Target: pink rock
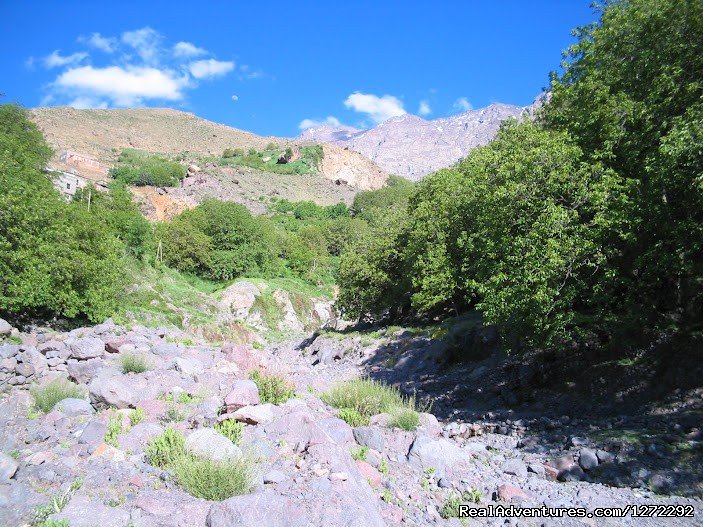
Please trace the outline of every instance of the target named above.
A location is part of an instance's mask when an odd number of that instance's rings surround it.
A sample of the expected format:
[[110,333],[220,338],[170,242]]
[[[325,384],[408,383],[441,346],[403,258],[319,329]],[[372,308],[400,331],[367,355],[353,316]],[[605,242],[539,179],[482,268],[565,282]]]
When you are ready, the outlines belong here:
[[246,406],[251,406],[258,405],[260,402],[259,392],[256,384],[250,380],[238,380],[233,385],[232,389],[226,396],[224,401],[227,412],[234,412]]
[[107,340],[105,342],[105,350],[109,353],[118,353],[120,347],[128,342],[126,338],[118,338]]
[[497,495],[498,499],[508,502],[508,501],[517,500],[529,499],[529,495],[519,488],[512,485],[507,484],[503,484],[498,487],[497,491]]
[[263,405],[247,406],[241,408],[233,413],[232,416],[235,420],[255,425],[269,423],[274,419],[273,408],[273,404],[261,404]]
[[368,463],[362,460],[356,460],[355,462],[358,470],[364,478],[369,482],[372,487],[376,487],[380,486],[382,481],[382,477],[380,473],[372,466]]
[[242,372],[247,373],[259,367],[260,363],[259,358],[254,350],[245,345],[229,343],[222,347],[222,351],[228,361],[235,363]]
[[557,481],[556,480],[559,473],[559,470],[549,465],[545,464],[544,465],[545,471],[545,475],[546,479],[553,481]]

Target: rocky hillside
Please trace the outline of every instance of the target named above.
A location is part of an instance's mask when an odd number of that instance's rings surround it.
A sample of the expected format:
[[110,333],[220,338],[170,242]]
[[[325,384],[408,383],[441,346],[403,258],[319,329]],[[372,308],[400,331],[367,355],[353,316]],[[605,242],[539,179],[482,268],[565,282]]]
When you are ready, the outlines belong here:
[[468,154],[475,147],[488,143],[494,136],[501,122],[509,118],[519,118],[531,112],[533,106],[523,107],[496,103],[483,108],[440,119],[426,120],[414,115],[408,114],[392,118],[369,130],[363,130],[347,127],[329,127],[311,128],[303,132],[297,139],[338,144],[363,154],[387,172],[416,180],[429,173],[451,165]]
[[[281,149],[289,146],[295,149],[307,142],[273,137],[264,137],[199,118],[193,114],[169,109],[80,110],[66,107],[49,107],[32,109],[31,115],[56,153],[53,163],[59,169],[75,168],[59,161],[59,154],[66,149],[95,159],[103,166],[102,177],[123,149],[131,148],[148,152],[173,155],[182,154],[186,162],[198,162],[203,169],[187,190],[171,188],[162,192],[162,198],[152,199],[149,190],[144,191],[150,207],[157,211],[150,216],[157,218],[168,217],[170,211],[191,207],[208,196],[240,202],[256,212],[262,211],[262,198],[273,196],[285,198],[291,201],[312,200],[324,205],[351,201],[358,190],[371,190],[383,187],[388,175],[365,156],[334,145],[325,145],[322,162],[317,173],[304,177],[273,173],[241,167],[235,169],[223,168],[214,163],[202,164],[201,160],[220,156],[225,149],[262,150],[272,143]],[[92,176],[83,173],[80,165],[77,169],[80,175]]]

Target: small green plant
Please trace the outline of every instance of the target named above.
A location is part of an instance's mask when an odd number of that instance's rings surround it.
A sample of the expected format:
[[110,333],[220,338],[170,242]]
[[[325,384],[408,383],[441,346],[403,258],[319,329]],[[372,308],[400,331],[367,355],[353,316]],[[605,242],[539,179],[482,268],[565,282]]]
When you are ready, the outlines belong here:
[[20,450],[15,448],[9,451],[8,454],[11,458],[15,460],[19,459],[20,455]]
[[221,434],[230,439],[233,443],[237,445],[241,442],[243,430],[245,425],[243,423],[229,419],[216,424],[214,428]]
[[369,422],[369,418],[360,414],[356,409],[350,408],[343,408],[339,410],[339,418],[343,420],[348,424],[353,427],[366,426]]
[[422,479],[421,481],[421,485],[424,490],[429,491],[430,487],[430,484],[428,479]]
[[208,500],[221,501],[231,497],[251,492],[254,486],[255,463],[251,458],[243,457],[235,461],[225,461],[219,462],[190,455],[181,455],[174,460],[170,467],[178,483],[187,492],[193,496]]
[[57,379],[41,386],[33,386],[30,391],[33,398],[34,407],[42,412],[47,413],[52,410],[56,403],[67,398],[82,398],[84,395],[82,391],[76,384],[64,379]]
[[151,366],[148,360],[143,356],[131,353],[125,353],[120,355],[120,361],[121,369],[124,374],[131,373],[142,373],[151,369]]
[[179,457],[185,454],[185,440],[182,433],[172,428],[167,428],[164,433],[150,441],[145,450],[148,461],[154,466],[162,468],[169,465]]
[[36,526],[50,527],[54,527],[58,526],[62,527],[69,524],[55,523],[57,521],[47,519],[51,515],[61,512],[70,501],[74,493],[81,488],[83,481],[83,477],[75,479],[65,492],[57,496],[52,497],[48,504],[36,508],[34,512],[34,520],[33,524]]
[[195,401],[195,397],[187,392],[183,391],[185,392],[180,392],[177,397],[174,394],[174,399],[178,402],[182,404],[189,404]]
[[107,428],[105,436],[105,443],[114,447],[118,446],[117,438],[124,430],[123,415],[119,413],[114,413],[109,416],[108,421]]
[[445,519],[452,518],[460,516],[460,505],[467,503],[479,503],[482,497],[482,494],[478,489],[472,488],[471,489],[462,493],[453,492],[446,498],[440,512],[441,517]]
[[419,424],[419,416],[418,412],[411,408],[395,408],[391,413],[391,417],[389,422],[389,426],[399,428],[408,431],[412,431],[416,429]]
[[393,495],[389,489],[385,488],[384,487],[381,494],[381,498],[387,503],[395,503],[395,500]]
[[145,412],[142,408],[138,407],[130,412],[129,417],[131,426],[135,426],[143,421],[147,417]]
[[36,524],[36,527],[70,527],[68,520],[60,520],[48,519]]
[[378,467],[378,471],[382,474],[386,476],[389,474],[389,467],[387,462],[385,458],[383,458],[379,464]]
[[269,403],[278,404],[283,403],[292,398],[294,394],[294,390],[290,383],[283,377],[275,375],[267,375],[263,374],[257,370],[253,370],[250,375],[250,379],[257,385],[260,399],[262,403]]
[[354,460],[359,460],[366,461],[368,454],[369,450],[369,446],[361,446],[356,449],[351,451],[351,455]]
[[171,403],[168,408],[162,417],[161,420],[167,423],[174,423],[179,422],[184,420],[188,417],[187,413],[179,408],[177,404]]

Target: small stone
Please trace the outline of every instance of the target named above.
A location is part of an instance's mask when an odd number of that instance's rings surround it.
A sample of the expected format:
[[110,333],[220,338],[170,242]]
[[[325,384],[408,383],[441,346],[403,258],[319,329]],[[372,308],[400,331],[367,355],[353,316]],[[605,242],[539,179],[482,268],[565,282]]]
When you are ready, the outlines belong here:
[[263,424],[271,422],[274,418],[273,409],[273,405],[267,403],[267,404],[252,406],[246,406],[236,411],[232,414],[232,418],[238,421],[241,421],[250,424]]
[[82,399],[72,398],[68,398],[57,402],[53,408],[54,411],[60,412],[70,417],[73,417],[81,415],[91,415],[95,413],[95,411],[88,401]]
[[382,479],[382,475],[373,467],[368,463],[362,460],[357,460],[355,461],[357,468],[361,474],[369,483],[373,487],[377,487],[381,485]]
[[275,484],[280,483],[287,479],[287,477],[282,471],[276,470],[271,470],[264,475],[263,480],[265,484]]
[[94,337],[84,337],[86,338],[74,339],[69,343],[71,353],[70,357],[80,360],[85,360],[102,356],[105,351],[105,344],[101,339]]
[[14,476],[18,469],[18,463],[11,457],[1,452],[0,453],[0,484],[9,483],[11,478]]
[[607,451],[600,449],[599,448],[596,452],[597,460],[598,458],[599,463],[608,463],[613,461],[615,457],[614,454],[611,453]]
[[595,451],[587,448],[582,448],[579,452],[579,464],[581,468],[587,471],[592,470],[598,466],[599,462]]
[[348,473],[344,472],[335,472],[331,474],[330,473],[329,479],[332,481],[346,481],[350,478],[349,477]]
[[224,401],[227,412],[234,412],[244,407],[257,405],[261,402],[257,385],[252,380],[239,380],[233,383],[232,389],[226,396]]
[[17,374],[26,377],[31,377],[35,372],[35,368],[30,364],[21,363],[16,366],[15,370]]
[[524,462],[518,459],[510,459],[503,464],[502,469],[504,473],[513,475],[523,478],[527,476],[528,469]]
[[501,484],[497,490],[496,495],[499,500],[508,502],[511,501],[516,501],[527,500],[531,497],[524,491],[518,487],[512,485],[506,484]]
[[13,328],[8,322],[3,319],[0,318],[0,336],[7,336],[11,334],[13,329]]
[[214,461],[235,460],[241,458],[243,452],[233,442],[213,429],[209,428],[202,428],[191,433],[185,440],[185,448],[187,452],[210,459]]
[[358,444],[371,448],[379,452],[383,452],[385,448],[385,440],[383,435],[377,427],[358,427],[353,429],[353,434],[355,439]]

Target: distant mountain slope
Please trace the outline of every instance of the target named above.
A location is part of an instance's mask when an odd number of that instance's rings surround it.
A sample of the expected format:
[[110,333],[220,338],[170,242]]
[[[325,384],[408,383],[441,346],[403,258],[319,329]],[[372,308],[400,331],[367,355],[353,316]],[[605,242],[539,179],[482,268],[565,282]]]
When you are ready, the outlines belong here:
[[426,120],[414,115],[408,114],[392,118],[366,131],[348,127],[336,127],[324,126],[305,130],[297,139],[332,143],[347,147],[366,156],[387,172],[415,180],[438,169],[449,166],[468,154],[473,148],[487,143],[493,138],[501,122],[509,118],[518,118],[532,112],[532,106],[522,107],[496,103],[480,109],[471,110],[450,117],[432,120]]

